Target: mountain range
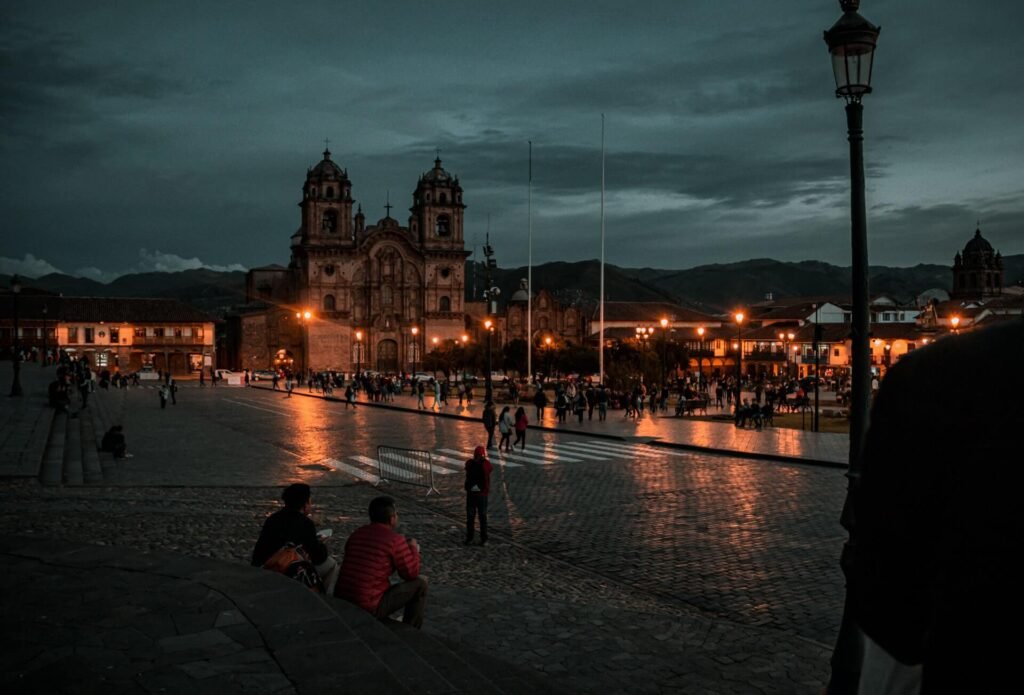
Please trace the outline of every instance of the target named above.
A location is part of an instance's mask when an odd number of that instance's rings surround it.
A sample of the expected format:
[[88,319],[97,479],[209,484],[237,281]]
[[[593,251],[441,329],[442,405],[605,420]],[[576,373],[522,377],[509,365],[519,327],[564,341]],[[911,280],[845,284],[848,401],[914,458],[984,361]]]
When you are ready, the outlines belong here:
[[[850,269],[817,261],[783,262],[770,259],[754,259],[734,263],[705,265],[683,270],[647,268],[625,268],[607,264],[605,270],[605,295],[611,301],[673,301],[704,312],[716,313],[763,300],[769,292],[776,299],[798,296],[842,295],[850,292]],[[22,281],[26,287],[72,296],[174,298],[219,316],[245,300],[245,273],[198,269],[169,273],[156,272],[124,275],[107,284],[56,273]],[[550,290],[561,302],[597,302],[601,269],[597,260],[574,262],[550,262],[533,267],[533,288]],[[870,269],[870,287],[872,294],[885,294],[908,303],[923,291],[934,288],[949,290],[953,274],[949,266],[921,264],[909,268],[874,266]],[[492,269],[492,284],[500,289],[503,304],[528,276],[526,267]],[[482,264],[466,262],[466,299],[482,297],[486,275]],[[1024,254],[1003,257],[1006,285],[1024,283]],[[0,276],[0,287],[9,285],[10,276]]]

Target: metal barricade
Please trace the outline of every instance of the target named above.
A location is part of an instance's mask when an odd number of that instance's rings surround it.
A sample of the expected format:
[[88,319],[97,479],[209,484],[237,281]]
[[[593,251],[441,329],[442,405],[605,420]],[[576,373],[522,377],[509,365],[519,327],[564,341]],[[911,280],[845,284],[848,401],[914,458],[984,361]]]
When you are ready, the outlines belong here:
[[[434,468],[430,451],[409,449],[386,446],[377,446],[378,471],[380,483],[397,482],[428,488],[427,495],[434,493],[440,494],[434,483]],[[420,482],[424,473],[428,482]]]

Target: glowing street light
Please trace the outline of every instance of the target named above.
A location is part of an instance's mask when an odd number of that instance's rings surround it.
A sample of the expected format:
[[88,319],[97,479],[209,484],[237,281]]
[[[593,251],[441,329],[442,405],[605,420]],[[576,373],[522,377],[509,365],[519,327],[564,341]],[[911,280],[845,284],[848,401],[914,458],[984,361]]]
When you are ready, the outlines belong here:
[[735,425],[739,425],[741,398],[742,362],[742,326],[745,316],[743,312],[736,312],[733,317],[737,324],[737,340],[735,344],[737,357],[736,362],[736,378],[735,401]]

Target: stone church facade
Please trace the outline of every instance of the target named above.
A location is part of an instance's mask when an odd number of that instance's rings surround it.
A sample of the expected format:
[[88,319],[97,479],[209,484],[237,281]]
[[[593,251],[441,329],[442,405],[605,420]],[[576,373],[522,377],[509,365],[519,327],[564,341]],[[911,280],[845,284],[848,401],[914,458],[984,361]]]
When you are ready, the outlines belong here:
[[458,340],[465,330],[465,262],[463,193],[458,178],[446,172],[439,157],[432,168],[419,177],[405,225],[388,215],[368,226],[361,205],[353,212],[352,183],[346,170],[333,161],[329,149],[324,151],[322,160],[308,171],[302,189],[300,226],[291,238],[291,255],[288,267],[272,266],[251,269],[247,276],[247,306],[229,319],[229,335],[238,368],[264,369],[270,366],[352,372],[358,367],[392,373],[411,369],[414,362],[421,363],[431,338]]

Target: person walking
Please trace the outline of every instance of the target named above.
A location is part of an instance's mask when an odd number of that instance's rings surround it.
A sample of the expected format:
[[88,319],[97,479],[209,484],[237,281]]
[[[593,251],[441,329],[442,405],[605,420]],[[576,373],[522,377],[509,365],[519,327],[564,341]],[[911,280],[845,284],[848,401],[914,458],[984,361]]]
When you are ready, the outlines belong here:
[[525,450],[526,442],[526,432],[528,425],[528,419],[524,407],[519,407],[516,412],[515,419],[515,426],[516,437],[515,444],[520,444],[523,451]]
[[434,379],[433,386],[433,402],[432,409],[441,410],[442,389],[440,381]]
[[293,389],[295,384],[295,381],[291,374],[287,374],[286,379],[285,388],[287,393],[286,398],[291,398]]
[[541,385],[538,387],[533,400],[536,410],[536,418],[538,423],[542,423],[545,409],[549,403],[548,399]]
[[510,410],[510,406],[505,406],[499,415],[498,426],[501,437],[499,444],[499,451],[511,451],[511,435],[514,429],[515,422]]
[[586,399],[584,393],[578,391],[575,396],[573,402],[573,410],[578,419],[578,424],[582,425],[586,408]]
[[355,391],[354,384],[350,383],[346,388],[345,392],[346,406],[346,411],[350,405],[353,409],[356,407],[355,400]]
[[608,402],[609,399],[607,391],[604,384],[600,384],[596,395],[599,417],[599,421],[605,421],[607,416]]
[[165,409],[166,407],[169,395],[169,390],[166,384],[162,384],[158,389],[158,393],[160,401],[160,405],[161,409]]
[[205,373],[203,369],[202,371],[202,367],[199,372],[199,384],[201,388],[205,388]]
[[474,536],[475,517],[479,514],[480,526],[480,544],[485,545],[488,538],[487,511],[490,485],[490,479],[493,468],[486,455],[486,449],[482,446],[476,446],[473,457],[466,461],[464,489],[466,490],[466,533],[464,544],[468,546],[472,543]]
[[484,411],[482,417],[482,421],[488,436],[486,448],[490,449],[494,448],[493,443],[494,432],[497,422],[494,404],[489,400],[485,405]]
[[167,386],[168,386],[169,391],[172,405],[176,405],[176,394],[178,387],[176,381],[173,377],[169,377]]
[[417,395],[417,409],[426,409],[425,402],[424,403],[425,387],[422,381],[417,380],[414,387]]

